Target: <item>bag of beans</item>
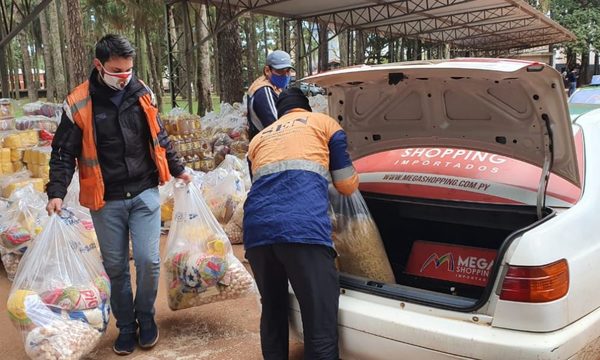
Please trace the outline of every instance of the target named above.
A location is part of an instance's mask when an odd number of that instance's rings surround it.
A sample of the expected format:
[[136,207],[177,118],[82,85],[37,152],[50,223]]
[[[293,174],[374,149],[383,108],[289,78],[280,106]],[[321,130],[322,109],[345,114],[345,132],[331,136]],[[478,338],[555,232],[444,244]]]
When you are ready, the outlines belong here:
[[109,319],[110,283],[99,258],[95,246],[91,246],[86,236],[86,224],[74,212],[65,207],[60,214],[53,214],[44,225],[42,231],[29,246],[19,266],[7,303],[8,314],[13,323],[23,336],[25,351],[31,359],[79,359],[90,353],[95,347],[106,329]]
[[337,263],[340,271],[352,275],[359,276],[386,283],[395,283],[395,278],[378,229],[372,217],[362,196],[358,190],[349,196],[342,195],[331,187],[329,194],[332,208],[333,240],[335,248],[338,254]]
[[233,253],[229,239],[203,199],[201,190],[193,182],[189,184],[176,183],[174,193],[174,211],[167,243],[167,251],[164,263],[167,271],[168,299],[169,307],[173,310],[183,309],[224,300],[233,299],[256,294],[256,287],[253,278]]

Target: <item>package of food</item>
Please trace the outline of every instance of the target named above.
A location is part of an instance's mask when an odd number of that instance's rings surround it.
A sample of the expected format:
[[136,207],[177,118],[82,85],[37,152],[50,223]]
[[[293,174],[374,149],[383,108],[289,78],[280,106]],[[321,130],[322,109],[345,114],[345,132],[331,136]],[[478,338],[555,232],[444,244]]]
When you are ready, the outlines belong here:
[[63,210],[61,215],[54,214],[49,218],[42,232],[24,255],[20,265],[7,302],[7,310],[10,318],[22,336],[26,352],[31,359],[80,359],[92,351],[105,331],[109,320],[110,283],[99,259],[92,253],[80,235],[81,222],[72,212]]
[[165,223],[170,221],[173,217],[174,201],[174,184],[175,182],[172,178],[170,181],[163,185],[159,187],[159,202],[161,205],[161,222]]
[[10,148],[0,148],[0,163],[4,163],[11,162],[11,153],[12,153]]
[[329,193],[334,218],[333,225],[333,239],[335,248],[339,256],[337,260],[339,271],[386,283],[395,283],[395,277],[388,258],[378,229],[372,217],[362,196],[358,190],[349,196],[342,195],[331,186]]
[[[35,190],[41,193],[44,191],[44,180],[40,178],[29,178],[22,180],[16,180],[12,182],[5,186],[3,190],[2,195],[7,198],[11,196],[15,190],[17,190],[27,186],[31,184]],[[11,169],[13,169],[13,165],[11,162]],[[22,173],[23,169],[17,174]]]
[[243,180],[238,172],[230,169],[218,167],[205,175],[202,187],[203,195],[206,202],[215,217],[220,224],[224,225],[228,223],[238,205],[245,201],[247,194]]
[[7,98],[3,98],[1,99],[0,100],[0,119],[13,118],[14,118],[14,114],[13,109],[12,100]]
[[239,174],[243,181],[245,188],[246,192],[250,191],[251,184],[250,171],[248,163],[245,157],[243,160],[237,157],[232,155],[227,155],[224,160],[218,167],[230,171],[235,171]]
[[15,130],[16,128],[16,122],[15,118],[0,118],[0,131],[4,131]]
[[243,206],[243,202],[239,203],[232,216],[228,223],[224,226],[224,230],[226,234],[230,240],[232,244],[239,244],[243,243],[243,219],[244,213]]
[[15,128],[18,130],[28,130],[32,129],[37,130],[45,130],[53,133],[57,130],[58,124],[57,118],[53,117],[49,117],[42,115],[26,115],[26,116],[15,118]]
[[253,278],[241,263],[234,255],[229,240],[204,201],[200,190],[193,182],[188,184],[176,183],[175,188],[175,206],[174,213],[167,243],[167,249],[164,263],[166,269],[168,289],[168,305],[173,310],[178,310],[210,303],[247,296],[255,296],[256,288]]
[[0,219],[0,249],[1,259],[7,273],[7,277],[12,281],[16,273],[17,268],[20,261],[31,241],[41,232],[43,224],[47,218],[46,212],[44,211],[47,201],[45,194],[40,193],[34,190],[32,184],[14,192],[9,199],[9,205],[2,209]]

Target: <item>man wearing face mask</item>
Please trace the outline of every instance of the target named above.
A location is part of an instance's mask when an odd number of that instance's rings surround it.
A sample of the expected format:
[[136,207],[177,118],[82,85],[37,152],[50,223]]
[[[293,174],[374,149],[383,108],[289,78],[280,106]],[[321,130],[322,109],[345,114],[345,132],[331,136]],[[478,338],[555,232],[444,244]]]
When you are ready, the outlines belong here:
[[262,130],[277,120],[277,111],[275,105],[279,94],[288,86],[290,79],[290,73],[293,68],[291,64],[291,59],[289,54],[284,51],[277,50],[272,52],[268,55],[262,76],[255,80],[248,90],[248,96],[247,101],[248,105],[249,135],[251,139]]
[[[49,199],[47,210],[49,214],[61,212],[62,203],[77,165],[80,179],[80,204],[90,209],[99,242],[105,268],[111,282],[111,305],[120,333],[112,348],[117,354],[126,355],[133,352],[137,341],[142,348],[154,347],[160,336],[154,318],[154,304],[157,292],[160,266],[159,248],[160,232],[160,210],[158,185],[169,180],[171,175],[189,182],[190,178],[170,142],[159,117],[152,91],[132,73],[135,51],[127,39],[119,35],[106,35],[96,43],[94,67],[89,79],[74,89],[65,102],[63,115],[53,141],[50,165],[50,180],[46,189]],[[129,268],[129,241],[131,237],[136,273],[136,297],[132,293]]]

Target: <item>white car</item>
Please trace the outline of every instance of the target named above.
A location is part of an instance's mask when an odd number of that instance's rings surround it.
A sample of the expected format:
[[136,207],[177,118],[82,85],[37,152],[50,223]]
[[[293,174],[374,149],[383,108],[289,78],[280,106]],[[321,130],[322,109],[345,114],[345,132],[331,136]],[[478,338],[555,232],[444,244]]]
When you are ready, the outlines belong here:
[[[600,359],[600,110],[589,111],[571,122],[560,74],[544,64],[506,59],[470,59],[383,65],[341,69],[310,77],[304,80],[329,89],[329,114],[340,122],[347,133],[350,151],[361,180],[360,189],[379,228],[397,283],[383,283],[342,272],[339,317],[340,350],[342,359]],[[296,336],[303,337],[298,304],[290,288],[290,325]]]

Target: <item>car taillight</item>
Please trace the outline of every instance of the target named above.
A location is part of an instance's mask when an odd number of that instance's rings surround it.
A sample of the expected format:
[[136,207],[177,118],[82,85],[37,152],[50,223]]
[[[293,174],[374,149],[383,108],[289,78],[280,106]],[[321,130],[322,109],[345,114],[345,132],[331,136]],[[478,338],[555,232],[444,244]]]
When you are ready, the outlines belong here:
[[563,259],[547,265],[539,266],[510,266],[503,281],[500,297],[501,300],[536,303],[548,302],[559,299],[567,294],[569,287],[569,273],[567,261]]

